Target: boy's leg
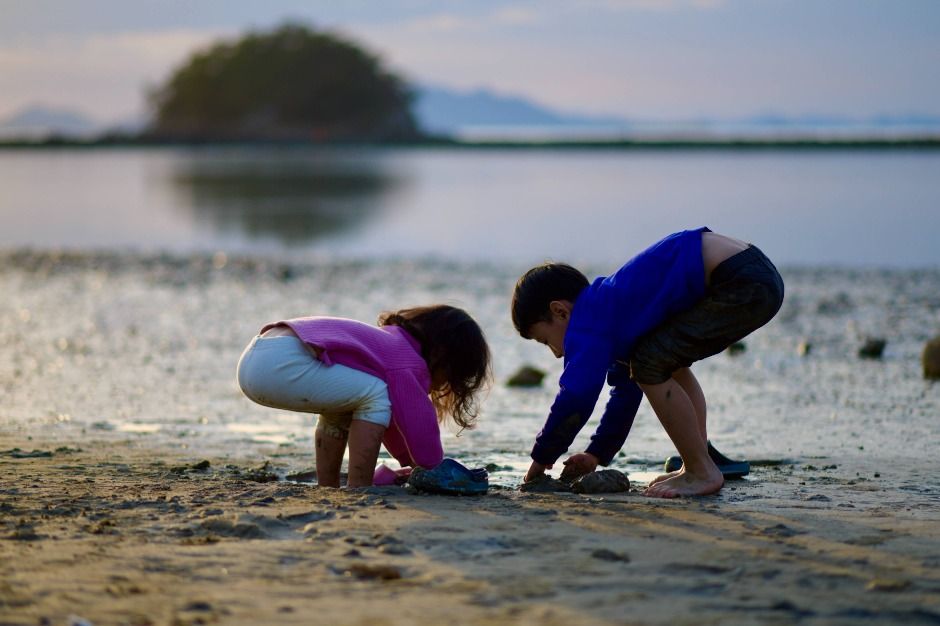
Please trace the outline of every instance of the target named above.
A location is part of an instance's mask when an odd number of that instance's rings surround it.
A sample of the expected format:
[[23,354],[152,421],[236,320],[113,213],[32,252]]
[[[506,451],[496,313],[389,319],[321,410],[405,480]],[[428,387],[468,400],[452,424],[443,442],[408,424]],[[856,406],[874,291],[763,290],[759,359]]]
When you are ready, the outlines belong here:
[[685,367],[677,370],[672,374],[672,378],[677,381],[686,393],[691,401],[696,414],[697,422],[702,439],[708,441],[706,422],[707,413],[704,393],[696,378],[689,367]]
[[[683,389],[689,397],[695,411],[697,424],[702,437],[707,442],[706,413],[706,404],[704,394],[698,382],[690,368],[681,368],[672,373],[672,377]],[[680,469],[661,475],[649,483],[650,486],[676,475],[682,470]]]
[[719,490],[723,482],[720,471],[707,454],[704,395],[693,376],[679,371],[694,362],[718,353],[769,321],[780,308],[784,291],[783,282],[773,265],[758,249],[751,247],[719,265],[711,274],[711,286],[703,299],[686,311],[677,314],[639,340],[630,361],[631,375],[643,390],[683,459],[683,469],[676,474],[663,476],[648,487],[647,494],[663,497],[710,493]]
[[348,437],[348,431],[331,423],[321,415],[315,433],[315,452],[317,476],[319,486],[339,488],[340,484],[340,471]]
[[644,495],[659,497],[674,497],[715,493],[722,488],[724,480],[720,471],[708,455],[706,441],[702,436],[693,402],[683,387],[671,377],[662,384],[639,384],[661,422],[683,459],[683,468],[674,475],[668,475],[648,487]]
[[349,461],[347,487],[364,487],[373,485],[373,476],[380,447],[386,428],[386,426],[359,419],[354,419],[349,429]]

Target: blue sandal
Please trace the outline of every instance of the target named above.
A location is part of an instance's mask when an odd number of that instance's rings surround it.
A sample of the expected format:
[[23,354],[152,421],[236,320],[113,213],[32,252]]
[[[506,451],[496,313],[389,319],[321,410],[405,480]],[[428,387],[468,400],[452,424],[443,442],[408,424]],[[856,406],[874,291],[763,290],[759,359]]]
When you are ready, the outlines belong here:
[[408,480],[408,484],[422,491],[447,495],[484,495],[488,489],[488,473],[485,468],[469,469],[452,458],[445,458],[439,465],[430,470],[419,467],[414,468]]

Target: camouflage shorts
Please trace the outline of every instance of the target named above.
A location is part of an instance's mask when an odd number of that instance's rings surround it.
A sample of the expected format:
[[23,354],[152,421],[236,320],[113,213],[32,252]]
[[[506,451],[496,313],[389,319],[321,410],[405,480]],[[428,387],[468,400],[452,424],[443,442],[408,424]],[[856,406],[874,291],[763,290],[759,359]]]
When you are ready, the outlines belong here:
[[690,308],[677,314],[644,336],[637,342],[630,360],[630,376],[640,384],[658,384],[667,381],[676,370],[718,353],[769,322],[781,307],[784,295],[784,286],[781,276],[773,264],[758,248],[752,246],[721,263],[712,272],[711,283],[704,298]]

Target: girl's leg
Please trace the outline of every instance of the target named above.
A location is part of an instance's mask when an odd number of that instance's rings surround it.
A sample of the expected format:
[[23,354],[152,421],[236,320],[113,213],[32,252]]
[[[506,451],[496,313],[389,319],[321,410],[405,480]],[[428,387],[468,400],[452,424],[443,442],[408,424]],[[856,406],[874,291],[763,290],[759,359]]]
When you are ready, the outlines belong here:
[[350,425],[349,434],[349,459],[347,487],[364,487],[373,485],[373,476],[380,446],[385,432],[386,426],[355,418]]
[[329,423],[321,418],[315,432],[315,442],[316,450],[315,454],[318,486],[340,488],[340,474],[341,466],[347,444],[348,434],[345,430]]

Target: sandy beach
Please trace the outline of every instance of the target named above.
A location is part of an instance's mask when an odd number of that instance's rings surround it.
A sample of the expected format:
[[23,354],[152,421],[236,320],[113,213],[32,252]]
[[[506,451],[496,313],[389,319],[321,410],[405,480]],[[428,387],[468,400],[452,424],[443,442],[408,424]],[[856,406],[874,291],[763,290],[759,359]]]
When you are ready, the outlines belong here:
[[530,494],[503,487],[477,498],[423,495],[398,487],[338,491],[280,477],[275,469],[140,447],[135,441],[84,440],[78,449],[4,437],[0,440],[0,613],[1,624],[439,624],[940,624],[940,502],[905,491],[893,476],[831,465],[759,465],[750,480],[729,483],[718,496],[675,501],[649,500],[636,491],[618,495]]
[[[712,497],[660,502],[639,494],[673,448],[645,404],[615,468],[631,473],[632,492],[614,495],[534,494],[517,491],[529,448],[554,393],[560,362],[515,336],[505,310],[516,268],[423,262],[297,262],[201,255],[68,254],[7,252],[0,263],[0,348],[0,444],[0,625],[214,624],[655,624],[940,624],[940,490],[934,462],[940,387],[920,377],[918,353],[936,326],[938,272],[785,271],[789,296],[778,319],[748,339],[744,353],[718,356],[695,367],[711,399],[709,430],[724,452],[751,460],[753,472]],[[466,306],[483,322],[496,358],[496,384],[487,398],[479,428],[458,438],[445,428],[444,451],[472,467],[490,465],[491,491],[478,499],[423,495],[399,487],[356,491],[319,489],[311,479],[313,416],[274,411],[247,401],[233,380],[238,355],[260,324],[286,316],[323,312],[368,320],[385,308],[435,300]],[[530,390],[507,389],[501,382],[525,361],[548,369],[545,386]],[[862,360],[856,354],[863,336],[876,333],[888,339],[883,358]]]

